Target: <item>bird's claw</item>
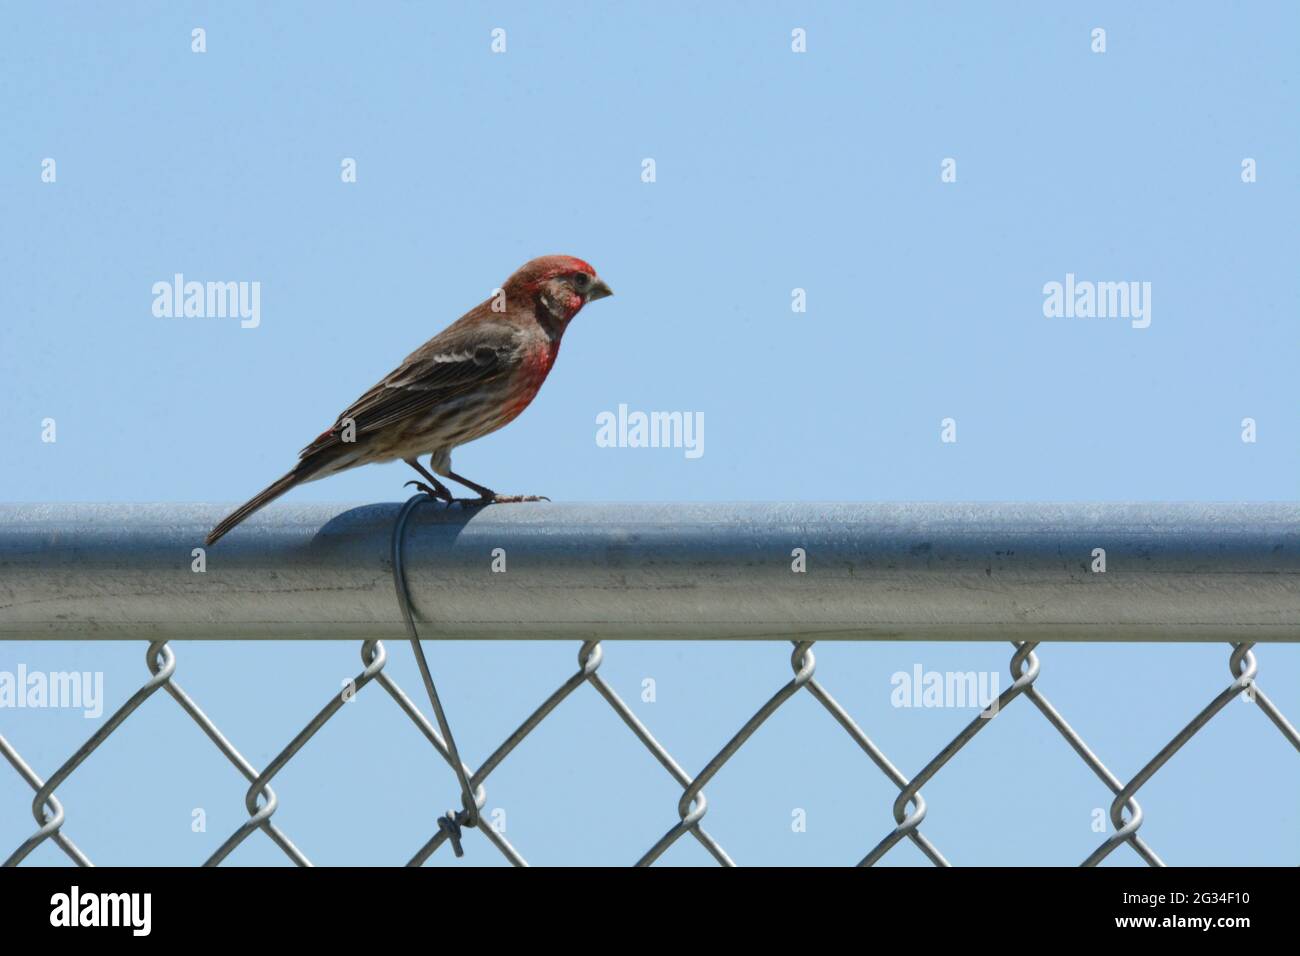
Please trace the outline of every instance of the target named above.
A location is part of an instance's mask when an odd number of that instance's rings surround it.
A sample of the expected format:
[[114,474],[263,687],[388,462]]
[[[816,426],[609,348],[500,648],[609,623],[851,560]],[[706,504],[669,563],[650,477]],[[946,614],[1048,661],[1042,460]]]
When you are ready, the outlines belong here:
[[494,494],[490,496],[485,496],[473,498],[452,498],[450,503],[458,503],[464,506],[481,507],[493,504],[518,503],[546,501],[551,501],[550,497],[535,495],[506,495]]
[[437,500],[447,501],[449,504],[453,499],[445,492],[441,492],[418,480],[412,480],[404,483],[403,487],[414,486],[419,491]]

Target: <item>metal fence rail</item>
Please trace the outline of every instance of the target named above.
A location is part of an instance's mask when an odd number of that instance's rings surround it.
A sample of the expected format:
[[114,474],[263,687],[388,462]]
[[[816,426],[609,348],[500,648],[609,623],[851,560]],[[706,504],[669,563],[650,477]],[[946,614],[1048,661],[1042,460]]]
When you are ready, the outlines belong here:
[[[893,828],[859,860],[869,866],[906,838],[938,866],[949,862],[920,829],[927,811],[920,789],[1005,708],[1027,698],[1114,795],[1109,816],[1115,828],[1082,863],[1094,866],[1125,842],[1150,866],[1162,860],[1139,836],[1143,813],[1135,796],[1170,758],[1237,696],[1246,694],[1299,752],[1300,734],[1257,684],[1255,642],[1300,640],[1300,508],[1280,505],[810,505],[502,507],[467,513],[431,505],[414,509],[402,552],[421,636],[579,638],[578,669],[476,768],[459,767],[473,797],[459,814],[450,812],[408,862],[418,866],[448,841],[458,853],[464,832],[479,832],[513,864],[525,859],[500,833],[478,821],[488,777],[566,697],[589,684],[683,789],[673,822],[637,862],[648,865],[688,833],[725,866],[733,861],[703,825],[708,806],[703,789],[773,713],[801,691],[813,695],[897,789]],[[318,506],[276,509],[207,554],[194,552],[218,508],[191,507],[12,506],[0,509],[0,639],[147,638],[148,678],[65,763],[44,780],[1,735],[0,752],[33,789],[34,831],[4,862],[15,865],[48,839],[80,866],[91,863],[72,840],[56,790],[147,698],[164,689],[248,781],[246,819],[205,862],[215,865],[259,829],[300,866],[310,860],[272,820],[279,803],[270,783],[353,694],[378,684],[454,770],[453,747],[386,672],[383,639],[403,636],[405,625],[392,589],[391,533],[398,506],[373,506],[344,512]],[[1060,639],[1228,641],[1230,680],[1127,783],[1117,778],[1038,689],[1040,642]],[[1011,685],[909,779],[816,680],[813,643],[822,639],[989,639],[1011,638]],[[681,767],[599,674],[604,638],[717,638],[790,640],[792,673],[694,777]],[[348,691],[335,693],[263,770],[252,766],[178,683],[173,639],[360,637],[362,667]]]
[[[1300,508],[1290,505],[766,504],[536,505],[469,510],[421,507],[411,517],[405,543],[411,592],[424,636],[458,639],[775,639],[1300,641]],[[322,505],[273,508],[254,517],[204,555],[200,572],[194,552],[225,508],[214,506],[0,506],[0,638],[137,639],[386,639],[406,636],[391,585],[390,541],[398,504],[341,508]],[[1106,571],[1093,571],[1102,550]]]

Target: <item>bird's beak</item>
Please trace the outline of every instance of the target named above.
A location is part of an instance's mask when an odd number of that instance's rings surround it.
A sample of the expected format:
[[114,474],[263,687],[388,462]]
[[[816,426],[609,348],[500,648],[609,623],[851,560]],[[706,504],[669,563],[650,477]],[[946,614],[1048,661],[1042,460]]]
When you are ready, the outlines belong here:
[[596,278],[589,288],[586,301],[591,302],[613,295],[612,291],[603,280]]

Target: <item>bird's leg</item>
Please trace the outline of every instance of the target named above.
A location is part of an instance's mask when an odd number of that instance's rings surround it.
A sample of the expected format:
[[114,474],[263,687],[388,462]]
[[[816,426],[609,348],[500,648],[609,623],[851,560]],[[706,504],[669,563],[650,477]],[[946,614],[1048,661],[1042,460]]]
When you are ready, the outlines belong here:
[[509,503],[542,501],[549,501],[550,499],[544,496],[530,495],[500,495],[486,487],[464,478],[449,470],[446,476],[478,493],[480,497],[476,499],[454,499],[471,504]]
[[494,500],[497,496],[494,491],[449,471],[448,477],[478,493],[481,499],[485,501]]
[[414,485],[417,489],[435,498],[449,502],[453,500],[452,492],[432,474],[419,463],[418,458],[413,458],[403,460],[428,480],[429,484],[419,481],[409,481],[403,486]]

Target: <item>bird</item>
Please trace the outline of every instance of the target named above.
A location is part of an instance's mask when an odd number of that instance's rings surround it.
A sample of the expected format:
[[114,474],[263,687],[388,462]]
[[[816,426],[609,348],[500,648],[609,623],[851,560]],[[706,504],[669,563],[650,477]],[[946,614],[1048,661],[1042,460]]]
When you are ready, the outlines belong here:
[[[545,500],[535,495],[503,496],[452,471],[453,449],[497,430],[514,420],[532,402],[553,367],[567,326],[586,304],[614,294],[589,263],[568,255],[546,255],[526,262],[489,297],[407,356],[402,363],[345,409],[330,427],[302,450],[293,468],[219,522],[204,541],[209,547],[258,510],[296,486],[366,464],[402,460],[417,471],[423,480],[406,483],[438,500],[476,505]],[[477,499],[455,498],[438,475],[475,491]],[[420,454],[430,455],[429,470],[419,463]]]

